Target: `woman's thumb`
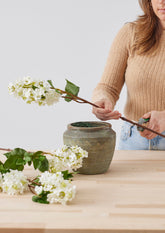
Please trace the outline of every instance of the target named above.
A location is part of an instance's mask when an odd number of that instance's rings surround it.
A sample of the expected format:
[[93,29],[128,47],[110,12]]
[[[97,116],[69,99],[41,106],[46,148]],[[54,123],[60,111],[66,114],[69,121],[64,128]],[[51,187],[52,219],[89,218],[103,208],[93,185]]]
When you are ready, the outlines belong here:
[[110,101],[106,100],[105,101],[104,105],[105,103],[105,109],[111,111],[112,111],[112,105]]
[[146,119],[151,117],[151,112],[147,112],[149,113],[144,114],[142,118]]

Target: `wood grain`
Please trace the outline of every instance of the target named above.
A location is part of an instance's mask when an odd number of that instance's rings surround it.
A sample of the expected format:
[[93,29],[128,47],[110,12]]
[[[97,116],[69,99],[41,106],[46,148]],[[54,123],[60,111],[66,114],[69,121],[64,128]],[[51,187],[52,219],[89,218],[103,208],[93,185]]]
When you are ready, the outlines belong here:
[[[77,185],[77,191],[76,198],[69,204],[65,206],[59,204],[47,205],[35,203],[31,201],[32,194],[29,192],[21,196],[11,196],[1,193],[0,196],[0,233],[25,233],[29,232],[34,233],[76,233],[105,233],[144,233],[156,233],[165,232],[165,151],[116,151],[110,167],[107,173],[99,175],[75,175],[73,183]],[[28,167],[25,173],[31,177],[37,173]],[[5,151],[1,151],[1,157],[4,152]]]

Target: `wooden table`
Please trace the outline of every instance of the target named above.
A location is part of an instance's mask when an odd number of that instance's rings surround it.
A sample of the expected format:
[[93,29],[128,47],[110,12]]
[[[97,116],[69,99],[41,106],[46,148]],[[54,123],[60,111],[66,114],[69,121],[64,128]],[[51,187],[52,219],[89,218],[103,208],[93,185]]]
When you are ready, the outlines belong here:
[[[25,233],[29,232],[36,233],[85,233],[102,233],[106,232],[121,233],[138,233],[149,232],[153,233],[161,232],[165,232],[165,151],[115,151],[114,157],[109,170],[106,174],[98,175],[76,175],[73,182],[77,187],[77,192],[76,197],[70,204],[65,206],[58,204],[53,204],[47,205],[35,203],[31,201],[31,192],[21,196],[11,196],[1,193],[0,196],[0,233]],[[29,175],[33,175],[33,170],[29,167],[26,171]]]

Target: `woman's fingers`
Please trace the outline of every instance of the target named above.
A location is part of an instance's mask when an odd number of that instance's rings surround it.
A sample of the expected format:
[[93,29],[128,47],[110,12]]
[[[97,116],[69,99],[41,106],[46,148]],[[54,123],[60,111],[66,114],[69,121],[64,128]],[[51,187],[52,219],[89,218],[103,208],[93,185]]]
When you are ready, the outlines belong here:
[[98,119],[106,121],[104,120],[116,119],[120,119],[118,118],[122,115],[117,111],[112,111],[112,105],[110,101],[106,99],[103,99],[94,103],[99,106],[101,107],[96,108],[98,107],[93,107],[93,111],[92,109],[93,114],[95,114]]
[[101,108],[94,108],[94,112],[98,114],[108,114],[112,112],[112,111],[107,109]]
[[103,111],[99,112],[101,111],[95,113],[96,117],[97,117],[102,120],[118,119],[119,119],[121,115],[118,111],[108,112],[105,110],[106,111]]
[[[142,136],[148,139],[152,139],[158,135],[156,134],[155,134],[147,130],[144,131],[140,133],[141,135]],[[145,131],[146,131],[146,132],[145,133]],[[148,134],[148,132],[149,132],[149,133]]]
[[[160,131],[159,126],[155,120],[153,119],[152,119],[145,125],[152,130],[157,131],[155,132],[159,132]],[[148,130],[145,130],[139,134],[142,134],[140,135],[148,139],[152,139],[158,135]]]

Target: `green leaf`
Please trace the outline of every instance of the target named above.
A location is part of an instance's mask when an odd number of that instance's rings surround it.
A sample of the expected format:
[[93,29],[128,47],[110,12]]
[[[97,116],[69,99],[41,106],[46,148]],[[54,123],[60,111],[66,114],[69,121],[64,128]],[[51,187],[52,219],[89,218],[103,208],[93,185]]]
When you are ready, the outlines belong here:
[[47,80],[47,81],[50,85],[57,93],[61,94],[60,90],[56,89],[53,84],[51,80]]
[[27,151],[24,155],[24,159],[26,163],[28,163],[32,161],[32,159],[33,153],[29,153]]
[[43,155],[43,151],[39,151],[32,153],[33,152],[28,152],[23,149],[19,148],[16,148],[10,152],[6,153],[5,155],[7,158],[4,164],[1,169],[1,170],[8,169],[17,170],[21,171],[24,169],[24,165],[28,163],[29,167],[33,162],[34,169],[39,169],[41,172],[48,171],[49,167],[49,164],[47,159],[45,155]]
[[11,152],[8,152],[6,153],[3,154],[8,158],[10,156]]
[[21,165],[21,164],[19,161],[17,165],[18,158],[16,157],[12,158],[14,157],[10,157],[5,161],[4,166],[5,169],[9,169],[21,171],[24,169],[24,165]]
[[23,171],[24,167],[23,165],[18,165],[16,169],[16,170],[21,171]]
[[23,157],[26,151],[24,149],[20,148],[16,148],[14,149],[10,152],[5,153],[4,155],[8,158],[11,156],[15,156],[16,155],[20,157]]
[[49,163],[45,155],[43,155],[43,151],[38,151],[34,153],[33,156],[33,164],[35,169],[36,169],[38,168],[41,172],[48,171],[49,167]]
[[49,170],[49,163],[46,157],[45,158],[44,160],[40,161],[40,165],[38,167],[39,171],[44,172]]
[[5,169],[9,169],[16,170],[17,168],[16,162],[18,158],[19,157],[11,157],[11,156],[5,161],[4,166]]
[[73,174],[71,172],[70,174],[68,170],[64,170],[66,171],[62,171],[63,177],[65,180],[68,180],[72,178],[73,176]]
[[34,90],[38,88],[39,87],[37,87],[34,85],[32,85],[32,89]]
[[32,201],[44,204],[49,204],[49,202],[47,200],[47,195],[51,192],[47,191],[42,191],[41,194],[37,195],[39,196],[34,196],[32,197]]
[[41,163],[42,162],[38,159],[33,159],[33,165],[35,170],[40,167]]
[[5,169],[4,166],[4,165],[0,160],[0,172],[1,174],[6,173],[10,171],[9,169]]
[[47,81],[54,90],[55,88],[53,85],[53,84],[51,80],[47,80]]
[[28,161],[28,165],[31,166],[32,162],[30,161]]
[[0,165],[4,165],[3,164],[0,160]]
[[[67,82],[65,87],[65,91],[72,94],[72,95],[77,96],[79,92],[79,90],[80,88],[71,82],[66,79],[66,83]],[[72,99],[65,98],[65,101],[70,102],[71,100]],[[66,94],[66,97],[70,97],[72,96],[68,94],[67,96]]]
[[16,161],[16,165],[24,165],[25,161],[21,158],[18,158]]
[[45,160],[46,157],[42,155],[39,157],[39,159],[41,162]]
[[38,151],[33,153],[33,158],[37,158],[41,156],[43,156],[43,151]]
[[43,204],[49,204],[49,201],[48,203],[47,198],[42,198],[38,196],[33,196],[32,199],[33,202],[37,202]]
[[22,171],[24,168],[25,163],[26,165],[26,160],[25,162],[24,157],[25,153],[27,153],[24,149],[18,148],[16,148],[10,152],[6,153],[5,152],[5,157],[6,155],[7,159],[4,164],[4,168],[7,169],[17,170]]

